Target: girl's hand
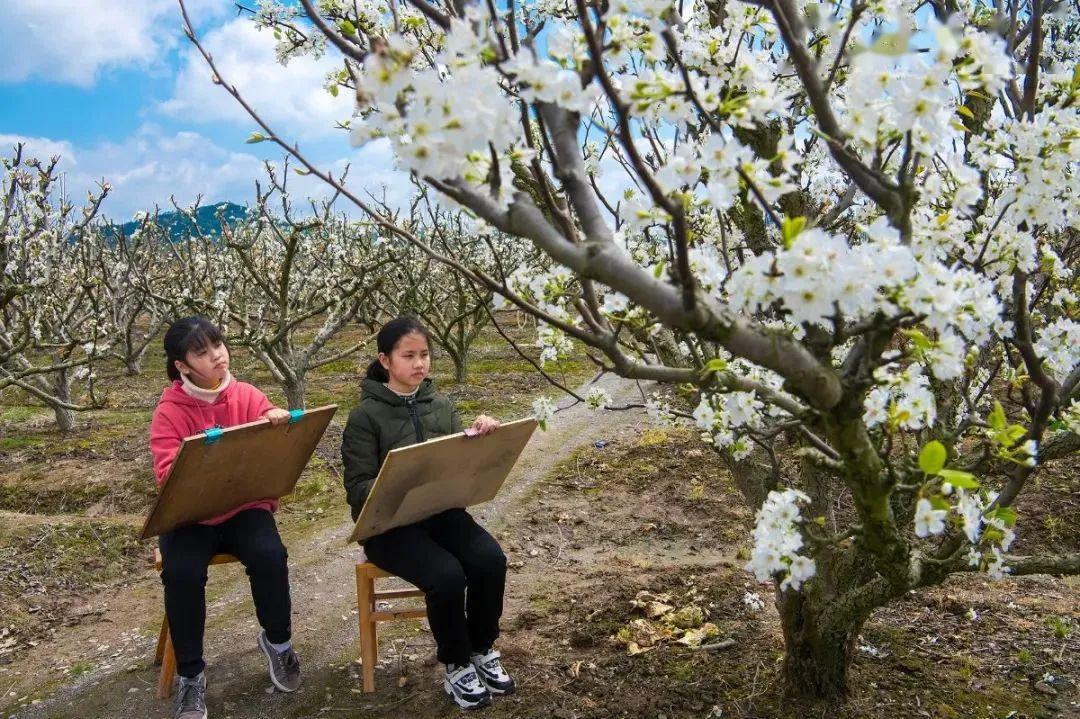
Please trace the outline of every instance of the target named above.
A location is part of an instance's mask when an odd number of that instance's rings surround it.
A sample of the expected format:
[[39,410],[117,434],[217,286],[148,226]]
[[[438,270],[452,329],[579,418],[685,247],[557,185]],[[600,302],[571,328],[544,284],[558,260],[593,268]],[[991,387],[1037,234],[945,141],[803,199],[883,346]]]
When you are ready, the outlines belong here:
[[485,435],[490,433],[500,426],[499,420],[485,415],[479,415],[470,428],[473,432],[473,435]]
[[289,411],[279,408],[272,408],[262,415],[274,426],[279,426],[286,423],[290,417]]

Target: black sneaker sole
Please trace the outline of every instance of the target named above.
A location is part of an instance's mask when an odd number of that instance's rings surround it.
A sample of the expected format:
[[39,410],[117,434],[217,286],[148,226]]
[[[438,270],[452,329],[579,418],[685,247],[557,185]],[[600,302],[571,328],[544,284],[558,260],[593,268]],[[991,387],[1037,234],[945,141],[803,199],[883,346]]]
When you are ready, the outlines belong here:
[[507,696],[516,693],[516,684],[512,684],[506,688],[501,688],[489,683],[478,673],[481,682],[492,696]]

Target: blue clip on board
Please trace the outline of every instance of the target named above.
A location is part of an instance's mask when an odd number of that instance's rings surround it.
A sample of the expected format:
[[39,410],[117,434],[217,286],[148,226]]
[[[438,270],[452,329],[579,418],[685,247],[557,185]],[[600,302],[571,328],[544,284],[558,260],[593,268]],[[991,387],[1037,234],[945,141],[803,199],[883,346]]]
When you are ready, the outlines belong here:
[[214,444],[220,439],[223,433],[223,428],[219,427],[212,427],[205,430],[205,444]]
[[292,424],[298,421],[304,414],[304,409],[292,409],[288,411],[290,415],[289,424]]

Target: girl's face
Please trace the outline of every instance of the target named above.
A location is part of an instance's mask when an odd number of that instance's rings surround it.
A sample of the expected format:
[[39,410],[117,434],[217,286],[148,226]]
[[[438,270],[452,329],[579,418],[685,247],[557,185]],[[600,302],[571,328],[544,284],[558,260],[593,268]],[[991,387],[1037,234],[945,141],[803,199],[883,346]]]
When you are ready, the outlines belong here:
[[221,342],[208,344],[198,348],[190,350],[186,353],[183,361],[177,360],[175,364],[181,373],[187,375],[190,380],[198,386],[207,389],[213,389],[224,379],[228,372],[230,358],[227,346]]
[[431,359],[427,339],[419,332],[412,332],[400,338],[390,355],[379,353],[379,361],[389,374],[391,388],[403,392],[410,392],[420,385],[429,372]]

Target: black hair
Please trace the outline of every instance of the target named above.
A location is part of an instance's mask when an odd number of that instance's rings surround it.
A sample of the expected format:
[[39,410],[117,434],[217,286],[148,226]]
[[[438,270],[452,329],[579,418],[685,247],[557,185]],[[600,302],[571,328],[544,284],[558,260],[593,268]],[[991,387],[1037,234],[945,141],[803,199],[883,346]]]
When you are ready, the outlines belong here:
[[225,342],[222,332],[216,325],[205,318],[198,316],[192,316],[178,319],[171,323],[164,336],[163,343],[166,356],[166,371],[170,380],[179,380],[181,375],[175,364],[176,360],[184,361],[187,353],[193,350],[218,344]]
[[[413,333],[417,333],[423,336],[430,346],[431,338],[427,328],[415,318],[410,316],[400,316],[386,323],[380,330],[376,339],[378,352],[389,356],[402,338]],[[366,378],[385,383],[390,379],[387,370],[382,365],[377,357],[367,368]]]

